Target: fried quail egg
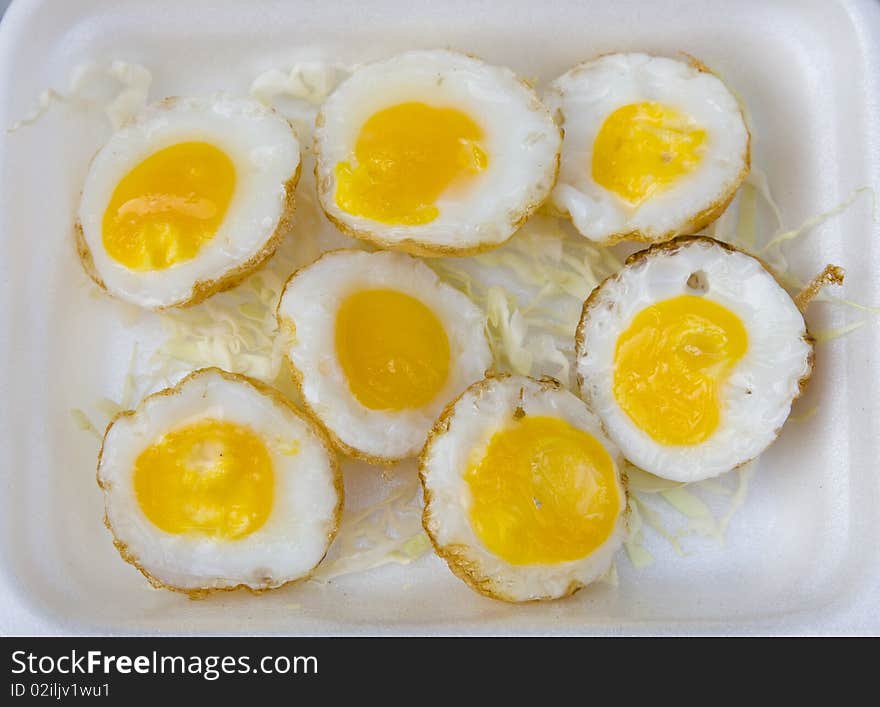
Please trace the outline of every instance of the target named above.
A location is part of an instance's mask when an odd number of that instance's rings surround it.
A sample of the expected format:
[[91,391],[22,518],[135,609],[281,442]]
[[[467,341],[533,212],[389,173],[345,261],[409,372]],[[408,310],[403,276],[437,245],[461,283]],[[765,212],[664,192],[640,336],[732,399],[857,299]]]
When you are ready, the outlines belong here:
[[561,138],[559,129],[535,93],[509,70],[454,51],[411,51],[362,67],[338,86],[325,103],[316,121],[315,143],[317,183],[321,204],[328,217],[343,231],[374,244],[419,255],[469,254],[501,245],[546,200],[556,179]]
[[760,454],[775,438],[812,371],[813,349],[802,314],[791,298],[757,259],[718,241],[703,237],[680,237],[632,255],[624,268],[597,287],[586,301],[576,336],[577,372],[582,396],[602,421],[605,430],[629,461],[652,474],[675,481],[690,482],[712,477],[735,468]]
[[379,464],[417,455],[433,423],[447,401],[473,382],[483,377],[492,360],[485,329],[485,314],[464,295],[440,280],[432,270],[414,257],[400,253],[339,250],[328,252],[312,264],[295,273],[287,283],[278,306],[279,325],[291,342],[286,352],[308,409],[324,424],[339,447],[347,453]]
[[553,380],[499,374],[475,383],[445,409],[433,429],[418,461],[425,500],[423,523],[439,555],[445,559],[452,571],[475,590],[491,597],[513,602],[560,598],[573,592],[606,574],[624,537],[627,496],[621,472],[621,458],[615,446],[606,439],[599,422],[582,401]]
[[218,95],[205,98],[169,98],[151,106],[115,134],[93,159],[83,187],[77,229],[77,249],[88,274],[107,292],[143,308],[158,309],[192,304],[238,282],[271,256],[293,211],[293,195],[300,171],[300,144],[286,120],[274,111],[255,102]]
[[565,131],[559,179],[551,198],[552,207],[569,216],[579,232],[593,241],[608,245],[624,239],[658,242],[682,233],[695,233],[717,218],[726,208],[750,168],[750,136],[736,98],[720,79],[695,60],[682,61],[636,53],[607,55],[577,66],[554,81],[544,100]]
[[104,493],[107,525],[123,558],[137,567],[154,585],[189,593],[244,587],[254,590],[270,589],[307,576],[324,556],[337,528],[342,506],[342,485],[337,460],[322,432],[273,389],[242,376],[204,368],[183,379],[178,385],[147,397],[135,410],[119,414],[106,430],[98,465],[98,482]]

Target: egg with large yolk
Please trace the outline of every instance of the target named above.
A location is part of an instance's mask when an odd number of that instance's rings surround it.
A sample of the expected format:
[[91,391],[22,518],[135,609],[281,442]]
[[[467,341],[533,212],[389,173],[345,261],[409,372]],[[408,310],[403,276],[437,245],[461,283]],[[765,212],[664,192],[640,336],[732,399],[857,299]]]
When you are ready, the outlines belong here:
[[157,309],[193,304],[240,281],[266,261],[275,250],[293,213],[293,194],[300,172],[300,145],[288,122],[274,111],[254,102],[219,95],[208,98],[167,99],[151,106],[110,138],[91,163],[82,193],[77,228],[77,249],[88,274],[108,293],[144,308]]
[[681,234],[695,233],[721,215],[750,169],[750,136],[738,101],[724,83],[696,60],[684,61],[635,53],[606,55],[576,66],[555,80],[545,94],[545,102],[565,131],[559,179],[549,202],[555,211],[571,219],[576,229],[584,236],[605,246],[626,239],[659,242]]
[[328,97],[318,117],[315,132],[316,174],[321,205],[329,218],[344,232],[382,247],[423,255],[465,254],[493,248],[504,242],[547,198],[556,178],[561,136],[550,115],[533,91],[508,69],[492,66],[472,57],[445,50],[409,52],[359,68]]
[[607,432],[629,461],[652,474],[676,481],[697,481],[731,470],[760,454],[775,438],[812,370],[812,346],[802,314],[791,298],[756,258],[706,237],[679,237],[631,256],[624,268],[597,287],[585,304],[576,337],[577,372],[582,396],[599,416]]
[[200,369],[172,387],[147,397],[135,410],[118,414],[106,431],[99,458],[97,479],[104,493],[107,526],[122,557],[140,570],[156,586],[193,594],[243,587],[255,590],[271,589],[307,576],[323,558],[338,527],[342,504],[341,476],[334,451],[323,432],[276,391],[251,379],[216,369]]
[[435,425],[419,460],[426,505],[422,521],[436,548],[455,574],[484,595],[509,601],[528,601],[563,597],[601,577],[608,569],[624,535],[627,496],[620,468],[621,455],[603,432],[598,420],[579,399],[553,380],[494,375],[472,385],[447,407]]
[[440,280],[434,272],[418,259],[402,253],[340,250],[327,252],[315,262],[295,273],[286,284],[277,310],[279,326],[286,343],[286,353],[307,407],[324,424],[342,451],[375,462],[388,462],[417,455],[434,420],[448,401],[469,384],[483,377],[493,362],[485,331],[485,315],[463,294]]

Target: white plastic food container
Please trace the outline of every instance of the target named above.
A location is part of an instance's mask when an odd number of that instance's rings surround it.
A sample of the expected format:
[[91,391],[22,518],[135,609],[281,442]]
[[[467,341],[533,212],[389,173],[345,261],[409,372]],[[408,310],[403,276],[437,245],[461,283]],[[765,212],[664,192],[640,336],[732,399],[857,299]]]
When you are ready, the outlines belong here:
[[[71,425],[70,410],[99,395],[117,395],[124,379],[133,342],[157,336],[148,317],[131,326],[113,300],[92,296],[75,252],[71,229],[87,161],[110,132],[102,121],[53,107],[37,124],[3,137],[0,167],[0,361],[0,633],[488,634],[879,633],[880,617],[880,328],[876,320],[818,349],[816,373],[803,404],[818,411],[797,425],[786,425],[778,442],[762,457],[745,505],[732,519],[724,544],[696,541],[682,557],[660,542],[650,548],[657,561],[637,571],[621,554],[618,586],[596,585],[563,602],[511,607],[470,592],[431,552],[409,566],[388,566],[322,584],[306,584],[259,596],[236,592],[198,601],[153,589],[118,557],[102,524],[102,497],[94,481],[97,441]],[[71,68],[84,60],[123,59],[148,66],[155,76],[151,96],[204,94],[221,88],[244,96],[259,72],[306,58],[357,63],[410,48],[453,47],[513,68],[523,76],[546,82],[580,61],[608,51],[690,52],[719,72],[749,106],[754,127],[753,157],[766,171],[787,223],[794,223],[841,203],[852,190],[866,185],[880,194],[880,5],[870,0],[743,0],[739,2],[688,0],[497,2],[406,0],[316,2],[219,0],[59,1],[16,0],[0,27],[0,126],[7,127],[26,114],[45,87],[64,88]],[[880,305],[880,232],[867,199],[811,231],[789,252],[800,273],[814,273],[831,261],[847,268],[846,297]],[[852,320],[843,310],[815,303],[808,314],[812,327],[830,328]],[[380,478],[346,478],[350,501],[375,488]]]

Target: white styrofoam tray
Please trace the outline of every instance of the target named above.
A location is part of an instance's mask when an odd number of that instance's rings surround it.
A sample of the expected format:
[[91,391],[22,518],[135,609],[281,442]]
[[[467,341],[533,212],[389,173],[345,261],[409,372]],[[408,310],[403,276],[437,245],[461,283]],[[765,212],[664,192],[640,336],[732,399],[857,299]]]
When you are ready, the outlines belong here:
[[[139,575],[119,560],[102,525],[102,501],[94,480],[96,444],[71,425],[70,409],[97,395],[118,393],[133,342],[149,333],[127,325],[111,301],[91,297],[70,238],[73,216],[88,159],[109,133],[106,124],[53,109],[37,125],[4,138],[0,166],[0,346],[3,364],[0,415],[0,633],[152,633],[411,634],[830,633],[880,633],[880,402],[880,329],[875,322],[819,349],[817,371],[807,398],[819,411],[801,424],[786,426],[779,441],[763,456],[745,507],[734,518],[724,546],[709,543],[683,558],[662,547],[651,548],[658,561],[640,571],[621,560],[619,588],[597,585],[564,602],[512,607],[474,595],[432,554],[407,567],[389,567],[343,578],[327,586],[300,585],[258,597],[239,592],[198,602],[149,588]],[[472,0],[342,1],[142,0],[137,2],[16,0],[0,28],[0,126],[7,126],[28,112],[42,88],[64,86],[69,70],[80,61],[120,59],[146,64],[154,73],[153,97],[225,90],[244,95],[258,72],[308,57],[358,63],[409,48],[447,46],[471,52],[545,82],[579,61],[609,50],[690,51],[719,72],[748,103],[755,128],[753,159],[765,169],[788,224],[839,204],[852,189],[868,185],[880,193],[880,5],[867,0],[701,2],[686,0],[476,2]],[[792,254],[798,272],[808,275],[830,261],[846,266],[848,297],[880,304],[880,230],[863,202],[807,235]],[[815,304],[808,315],[812,327],[830,327],[849,320],[842,310]]]

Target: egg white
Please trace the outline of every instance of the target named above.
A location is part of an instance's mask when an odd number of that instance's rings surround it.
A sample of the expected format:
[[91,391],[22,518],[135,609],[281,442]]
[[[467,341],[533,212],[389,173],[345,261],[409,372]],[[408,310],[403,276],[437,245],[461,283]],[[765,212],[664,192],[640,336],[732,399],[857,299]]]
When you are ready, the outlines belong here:
[[[629,461],[652,474],[675,481],[692,482],[722,474],[756,457],[774,441],[812,369],[813,350],[804,319],[790,296],[757,259],[706,237],[682,237],[635,254],[618,274],[609,277],[593,292],[585,304],[576,339],[576,363],[581,395],[602,421],[605,430]],[[721,392],[721,419],[715,432],[701,444],[681,446],[660,444],[639,428],[619,405],[613,391],[615,351],[618,339],[639,312],[657,302],[685,294],[696,294],[687,284],[692,273],[699,273],[707,288],[703,295],[739,316],[748,334],[748,350],[735,365]]]
[[[293,213],[293,194],[300,171],[300,145],[288,122],[273,110],[253,101],[218,95],[201,98],[169,98],[152,105],[111,137],[91,162],[84,186],[78,213],[78,247],[87,271],[109,293],[143,308],[158,309],[194,303],[215,292],[232,285],[271,256],[281,238],[281,227]],[[105,249],[102,236],[103,215],[118,184],[132,169],[154,153],[172,145],[191,141],[206,142],[222,150],[233,162],[236,172],[235,190],[225,216],[213,238],[204,244],[195,257],[160,270],[134,271],[111,257]]]
[[[483,377],[493,363],[485,331],[485,315],[463,294],[441,281],[433,271],[417,259],[403,253],[381,252],[372,253],[344,249],[326,253],[315,262],[295,273],[287,283],[278,306],[279,326],[295,333],[286,354],[295,372],[307,407],[323,424],[340,447],[347,453],[378,463],[390,462],[417,455],[434,421],[446,402],[474,381]],[[432,311],[445,329],[450,349],[450,366],[447,380],[433,400],[425,406],[397,411],[368,409],[354,397],[335,351],[335,327],[338,308],[347,296],[358,290],[393,289],[418,299]]]
[[[603,576],[608,570],[625,536],[627,496],[621,473],[622,458],[616,447],[607,439],[598,420],[581,400],[551,379],[538,380],[522,376],[499,375],[489,377],[472,385],[446,409],[435,425],[419,459],[420,474],[425,496],[424,526],[437,550],[457,575],[476,590],[491,597],[514,602],[559,598],[567,595]],[[495,433],[509,423],[518,408],[528,415],[559,418],[592,435],[604,446],[614,463],[620,501],[620,512],[611,534],[598,548],[579,560],[552,564],[513,565],[487,549],[474,531],[469,517],[473,494],[464,476],[473,460],[479,458]]]
[[[316,177],[321,204],[328,217],[348,234],[382,246],[422,255],[473,253],[502,244],[547,199],[557,176],[561,133],[537,95],[509,69],[493,66],[473,57],[445,50],[407,52],[363,67],[339,85],[323,105],[315,126]],[[488,156],[488,167],[470,181],[466,188],[441,195],[437,203],[440,214],[431,222],[418,225],[390,225],[344,212],[335,202],[337,163],[350,160],[362,125],[374,114],[385,108],[412,101],[459,109],[480,125],[484,133],[483,144]]]
[[[610,244],[625,238],[644,241],[662,241],[681,233],[694,233],[720,216],[750,168],[750,137],[738,101],[721,80],[694,61],[689,63],[662,57],[634,53],[605,55],[595,60],[578,65],[554,81],[544,97],[545,103],[565,130],[559,178],[551,198],[552,206],[570,218],[580,234],[598,243]],[[656,101],[691,116],[707,134],[702,160],[695,170],[682,176],[668,188],[658,191],[636,207],[594,181],[592,175],[593,148],[597,136],[607,117],[621,106],[645,101]]]
[[[271,589],[308,575],[324,556],[337,529],[342,507],[342,482],[337,460],[319,430],[275,392],[246,378],[214,369],[202,369],[186,377],[177,386],[147,397],[135,411],[119,415],[107,429],[99,459],[97,478],[105,498],[106,522],[124,559],[136,565],[155,585],[186,592],[245,587],[255,590]],[[133,480],[135,461],[144,450],[173,429],[194,423],[201,419],[223,420],[247,426],[257,433],[269,449],[275,480],[273,506],[266,522],[250,534],[231,541],[195,534],[176,534],[163,531],[147,518],[136,497]]]

